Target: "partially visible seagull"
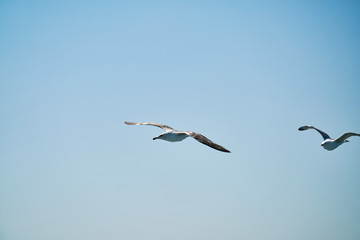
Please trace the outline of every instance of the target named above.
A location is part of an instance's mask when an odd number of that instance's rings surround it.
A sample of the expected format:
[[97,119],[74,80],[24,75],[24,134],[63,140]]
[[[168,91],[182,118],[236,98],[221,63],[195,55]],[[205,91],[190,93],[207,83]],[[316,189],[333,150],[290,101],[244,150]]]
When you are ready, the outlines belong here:
[[314,127],[309,125],[307,125],[300,127],[298,130],[302,131],[310,129],[313,129],[319,132],[322,136],[324,140],[321,144],[321,146],[325,149],[330,151],[335,149],[339,146],[345,142],[350,142],[346,139],[352,136],[360,136],[360,134],[351,132],[346,132],[336,139],[331,139],[329,135],[322,131]]
[[197,140],[197,141],[217,150],[230,153],[230,151],[221,146],[217,144],[216,144],[204,136],[198,133],[187,131],[179,131],[175,130],[169,126],[156,123],[146,122],[140,123],[142,122],[131,122],[125,121],[124,123],[128,125],[149,125],[158,127],[163,129],[165,132],[156,137],[153,138],[153,140],[160,139],[171,142],[176,142],[181,141],[190,136]]

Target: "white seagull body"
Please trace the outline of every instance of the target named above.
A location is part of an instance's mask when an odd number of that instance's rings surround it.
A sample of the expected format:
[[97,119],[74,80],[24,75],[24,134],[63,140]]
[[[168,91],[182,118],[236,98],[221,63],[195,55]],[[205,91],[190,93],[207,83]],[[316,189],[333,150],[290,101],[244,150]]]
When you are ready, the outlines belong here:
[[171,142],[176,142],[181,141],[190,136],[191,137],[204,144],[217,150],[230,153],[230,151],[221,146],[217,144],[216,144],[204,136],[198,133],[187,131],[178,131],[166,125],[156,123],[146,122],[140,123],[142,122],[133,123],[135,122],[129,122],[125,121],[124,123],[128,125],[149,125],[158,127],[163,129],[165,132],[156,137],[153,138],[153,140],[160,139]]
[[312,126],[308,125],[307,125],[299,128],[298,130],[302,131],[310,129],[313,129],[319,132],[322,136],[324,140],[321,144],[321,146],[325,149],[330,151],[335,149],[339,146],[345,142],[350,142],[346,139],[352,136],[360,136],[360,134],[357,133],[347,132],[343,134],[339,137],[335,139],[331,139],[329,135],[322,131]]

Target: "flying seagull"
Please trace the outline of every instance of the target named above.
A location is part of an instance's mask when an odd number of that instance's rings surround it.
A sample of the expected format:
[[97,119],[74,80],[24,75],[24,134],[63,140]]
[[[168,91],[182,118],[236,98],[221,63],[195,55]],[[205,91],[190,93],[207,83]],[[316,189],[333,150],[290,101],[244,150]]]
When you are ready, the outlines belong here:
[[350,142],[346,139],[352,136],[360,136],[360,134],[357,133],[347,132],[343,134],[339,137],[336,139],[331,139],[329,135],[322,131],[314,127],[309,125],[307,125],[300,127],[298,130],[302,131],[310,129],[313,129],[319,132],[322,136],[324,140],[321,144],[321,146],[325,149],[330,151],[335,149],[339,146],[345,142]]
[[165,132],[156,137],[153,138],[153,140],[160,139],[171,142],[176,142],[181,141],[190,136],[197,140],[197,141],[217,150],[230,153],[230,151],[221,146],[217,144],[216,144],[204,136],[198,133],[187,131],[181,131],[175,130],[172,128],[166,125],[156,123],[146,122],[140,123],[142,122],[136,122],[138,123],[125,121],[124,123],[128,125],[149,125],[158,127],[163,129]]

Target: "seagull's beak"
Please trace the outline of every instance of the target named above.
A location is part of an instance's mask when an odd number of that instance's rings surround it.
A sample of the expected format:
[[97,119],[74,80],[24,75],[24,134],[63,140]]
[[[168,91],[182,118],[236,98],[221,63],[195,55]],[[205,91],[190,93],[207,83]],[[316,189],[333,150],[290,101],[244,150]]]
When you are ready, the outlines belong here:
[[153,140],[155,140],[159,137],[154,137]]
[[322,143],[321,146],[324,146],[324,143]]

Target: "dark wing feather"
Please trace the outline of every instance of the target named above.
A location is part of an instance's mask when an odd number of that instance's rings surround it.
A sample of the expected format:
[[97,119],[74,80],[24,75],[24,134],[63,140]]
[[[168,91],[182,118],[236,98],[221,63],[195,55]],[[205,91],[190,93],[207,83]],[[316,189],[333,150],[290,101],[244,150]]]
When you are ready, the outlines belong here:
[[304,126],[303,126],[298,129],[300,131],[308,130],[309,129],[313,129],[319,132],[323,138],[324,140],[329,139],[331,139],[329,135],[322,131],[312,126],[308,125]]
[[346,139],[352,136],[360,136],[360,134],[349,132],[347,132],[345,133],[339,137],[334,141],[338,142],[342,142],[341,143],[345,141],[346,141]]
[[202,135],[198,133],[192,132],[187,132],[188,136],[189,135],[201,143],[206,145],[217,150],[225,152],[229,152],[230,154],[230,151],[221,146],[217,144],[216,144],[209,139]]

